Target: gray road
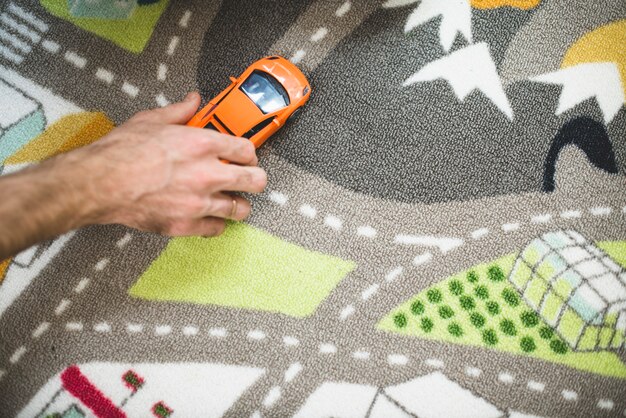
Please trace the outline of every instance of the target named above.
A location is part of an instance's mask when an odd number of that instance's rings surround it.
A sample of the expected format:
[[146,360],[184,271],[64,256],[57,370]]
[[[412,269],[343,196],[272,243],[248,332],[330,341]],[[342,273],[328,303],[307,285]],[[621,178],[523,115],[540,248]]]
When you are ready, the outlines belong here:
[[[433,370],[424,360],[441,359],[445,373],[503,410],[513,408],[540,415],[560,410],[563,416],[587,416],[621,414],[626,407],[622,382],[550,363],[471,347],[433,342],[370,331],[382,316],[414,294],[453,273],[520,248],[541,233],[562,228],[574,228],[592,239],[623,239],[626,232],[622,177],[609,176],[587,165],[579,153],[569,152],[560,160],[555,194],[532,192],[472,201],[424,204],[417,201],[401,203],[380,198],[380,193],[361,194],[359,189],[326,172],[307,168],[307,159],[296,160],[278,143],[261,151],[261,164],[270,172],[270,192],[253,199],[255,211],[249,223],[303,247],[355,261],[359,267],[347,276],[310,318],[298,320],[280,315],[208,306],[146,302],[128,297],[127,290],[167,244],[166,238],[132,232],[132,240],[120,249],[116,243],[129,232],[121,227],[91,227],[79,232],[18,301],[7,310],[0,325],[0,369],[6,373],[0,379],[0,411],[18,411],[34,394],[34,390],[69,364],[98,360],[119,361],[198,361],[248,364],[268,368],[268,373],[230,409],[229,416],[250,414],[250,405],[257,405],[265,416],[288,416],[297,410],[311,392],[325,379],[377,385],[398,383]],[[170,7],[163,15],[145,55],[136,57],[91,36],[64,22],[48,17],[52,27],[47,37],[87,58],[86,68],[79,69],[59,56],[50,58],[44,50],[30,54],[19,72],[40,83],[53,84],[52,90],[84,107],[104,110],[119,123],[141,107],[153,106],[156,94],[185,91],[196,86],[196,66],[187,64],[166,52],[172,36],[180,36],[180,47],[193,52],[189,62],[197,62],[216,78],[197,83],[204,92],[218,88],[222,74],[208,62],[212,52],[201,37],[205,30],[187,31],[179,25],[181,12]],[[287,18],[272,37],[259,39],[254,47],[290,55],[305,50],[301,63],[310,74],[364,20],[369,18],[380,2],[364,2],[342,17],[336,15],[345,2],[335,1],[285,6]],[[297,379],[283,387],[283,395],[273,408],[263,409],[262,401],[271,386],[280,385],[284,370],[296,360],[305,367]],[[438,246],[400,245],[398,236],[429,236],[459,240],[461,245],[445,254]],[[190,24],[209,25],[219,7],[217,2],[206,8],[197,1],[184,3],[192,13]],[[175,343],[184,326],[197,326],[201,331],[189,345]],[[104,66],[117,76],[110,87],[93,79],[96,69]],[[603,387],[602,396],[616,403],[611,412],[597,410],[598,387]],[[137,85],[141,91],[134,100],[120,90],[124,79]],[[155,78],[162,56],[170,75],[164,83]],[[480,368],[485,374],[473,381],[464,374],[466,365]],[[321,26],[333,31],[333,35],[316,42],[310,38]],[[389,354],[405,355],[409,362],[403,366],[388,364]],[[528,384],[532,379],[546,384],[542,394],[529,393]],[[227,327],[228,337],[220,340],[210,336],[209,329]],[[392,287],[385,280],[386,274],[401,267],[402,273]],[[614,209],[608,217],[593,215],[590,209],[600,206]],[[564,400],[561,390],[574,390],[580,395],[576,403]],[[509,386],[497,380],[499,372],[509,372],[516,378]],[[111,55],[110,62],[103,63],[89,53],[97,49]],[[51,324],[44,337],[34,338],[31,333],[43,323]],[[267,336],[261,341],[250,340],[248,332],[261,329]],[[334,344],[336,354],[319,353],[320,343]],[[126,328],[129,323],[143,325],[144,332],[131,335]],[[171,333],[161,336],[154,334],[155,326],[171,325]],[[299,339],[299,346],[289,348],[282,342],[285,335]],[[221,7],[225,16],[237,12],[237,1]],[[74,85],[94,84],[92,92],[77,94]],[[432,261],[416,266],[412,259],[429,253]],[[351,357],[355,351],[368,351],[371,359],[364,361]],[[280,11],[269,6],[258,12],[268,19]],[[568,219],[560,216],[568,210],[580,210],[581,218]],[[105,322],[111,326],[110,334],[95,331],[93,326]],[[551,214],[548,223],[533,223],[533,216]],[[37,1],[19,3],[41,15]],[[315,217],[302,215],[303,206],[315,208]],[[241,55],[225,55],[225,62],[241,61]],[[86,278],[90,281],[79,294],[74,288]],[[81,324],[83,331],[68,331],[67,324]],[[283,143],[296,135],[293,130],[279,137]],[[62,313],[55,313],[63,299],[70,302]],[[519,223],[519,228],[506,233],[502,227]],[[475,240],[475,232],[488,229],[486,236]],[[22,347],[26,350],[15,362],[10,361]],[[146,344],[156,348],[150,354],[141,348]],[[71,46],[62,40],[71,35]],[[216,25],[212,31],[228,29]],[[324,82],[324,70],[317,76]]]

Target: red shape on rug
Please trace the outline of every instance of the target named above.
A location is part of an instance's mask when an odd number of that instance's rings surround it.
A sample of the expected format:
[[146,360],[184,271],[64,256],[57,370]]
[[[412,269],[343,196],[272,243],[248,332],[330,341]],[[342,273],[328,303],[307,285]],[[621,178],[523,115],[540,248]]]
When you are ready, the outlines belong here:
[[61,375],[61,379],[64,388],[82,403],[93,411],[98,418],[126,418],[126,414],[121,410],[94,385],[87,378],[75,364],[65,369]]

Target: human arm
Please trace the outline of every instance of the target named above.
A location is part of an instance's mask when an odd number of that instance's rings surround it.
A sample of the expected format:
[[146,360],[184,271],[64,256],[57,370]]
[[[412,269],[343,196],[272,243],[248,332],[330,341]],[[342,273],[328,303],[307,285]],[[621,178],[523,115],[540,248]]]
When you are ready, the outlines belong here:
[[[232,195],[228,192],[260,193],[268,182],[265,172],[258,167],[254,146],[247,140],[223,135],[214,131],[182,126],[196,111],[200,102],[199,94],[189,94],[185,101],[162,108],[141,112],[97,142],[71,152],[60,155],[17,173],[0,177],[0,260],[41,241],[89,224],[119,223],[145,231],[152,231],[172,236],[200,235],[213,236],[223,232],[226,218],[241,220],[250,213],[250,203],[242,197]],[[223,164],[221,158],[237,164]],[[231,213],[235,205],[237,212]]]

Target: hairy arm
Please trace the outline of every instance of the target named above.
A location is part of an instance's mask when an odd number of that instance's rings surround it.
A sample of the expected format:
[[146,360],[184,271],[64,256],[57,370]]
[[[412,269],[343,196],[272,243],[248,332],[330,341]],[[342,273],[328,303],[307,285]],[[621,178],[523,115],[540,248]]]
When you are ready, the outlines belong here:
[[[200,103],[200,96],[193,92],[184,101],[159,109],[141,112],[97,142],[69,153],[57,156],[38,165],[0,178],[0,261],[38,242],[90,224],[121,223],[137,229],[175,236],[195,235],[212,236],[222,233],[227,218],[240,220],[248,216],[251,210],[249,201],[230,192],[260,193],[268,183],[265,172],[258,167],[254,147],[248,140],[222,135],[213,131],[183,126],[194,114]],[[237,164],[224,164],[219,160],[227,160]]]

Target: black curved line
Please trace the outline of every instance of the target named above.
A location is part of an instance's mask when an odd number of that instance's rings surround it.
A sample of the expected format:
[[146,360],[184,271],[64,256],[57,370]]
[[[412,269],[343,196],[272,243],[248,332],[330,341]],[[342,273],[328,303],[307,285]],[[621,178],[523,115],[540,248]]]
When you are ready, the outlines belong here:
[[574,145],[584,152],[591,163],[598,168],[610,173],[617,174],[618,170],[614,153],[613,148],[604,125],[588,117],[579,117],[565,124],[559,131],[555,137],[546,158],[544,165],[543,190],[547,192],[552,192],[555,188],[554,179],[556,168],[557,159],[562,149],[567,145]]

